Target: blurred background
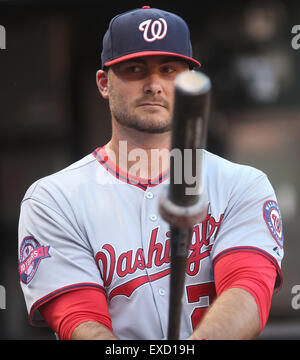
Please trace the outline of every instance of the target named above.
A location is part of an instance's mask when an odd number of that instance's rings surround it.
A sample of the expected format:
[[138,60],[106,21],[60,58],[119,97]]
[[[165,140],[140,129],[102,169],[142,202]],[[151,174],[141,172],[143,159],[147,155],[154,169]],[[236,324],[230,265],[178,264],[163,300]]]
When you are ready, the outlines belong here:
[[0,72],[0,230],[1,234],[0,269],[0,287],[2,294],[0,305],[0,339],[55,339],[49,328],[34,328],[28,325],[25,303],[19,284],[17,252],[17,235],[20,204],[26,190],[35,180],[64,168],[107,142],[111,136],[110,116],[106,102],[101,98],[96,87],[95,75],[100,66],[102,39],[111,18],[121,12],[148,5],[177,13],[185,19],[190,27],[195,58],[202,62],[202,71],[211,77],[213,88],[208,145],[209,150],[230,160],[254,166],[266,172],[276,191],[284,222],[285,256],[282,265],[284,281],[281,291],[273,297],[269,323],[258,339],[300,339],[300,301],[294,292],[300,289],[300,250],[298,214],[300,207],[300,100],[300,52],[295,25],[300,24],[300,1],[214,1],[200,1],[186,4],[170,1],[118,1],[113,3],[98,1],[0,1]]

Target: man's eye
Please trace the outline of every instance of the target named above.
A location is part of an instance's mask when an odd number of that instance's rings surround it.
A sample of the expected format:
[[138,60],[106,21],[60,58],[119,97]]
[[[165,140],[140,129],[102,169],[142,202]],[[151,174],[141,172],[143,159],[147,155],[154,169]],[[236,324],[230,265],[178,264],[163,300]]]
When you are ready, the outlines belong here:
[[162,69],[163,72],[166,73],[171,73],[175,71],[173,67],[169,66],[164,66]]
[[136,65],[134,66],[127,67],[129,68],[127,70],[132,73],[138,73],[142,71],[141,67]]

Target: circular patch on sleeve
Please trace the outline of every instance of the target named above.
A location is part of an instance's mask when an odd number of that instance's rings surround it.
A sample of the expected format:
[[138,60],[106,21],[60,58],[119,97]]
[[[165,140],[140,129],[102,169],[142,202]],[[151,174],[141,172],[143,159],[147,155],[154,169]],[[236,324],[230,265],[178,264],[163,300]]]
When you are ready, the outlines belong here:
[[19,272],[21,281],[27,285],[33,278],[35,274],[42,259],[50,257],[49,252],[49,246],[41,246],[35,238],[31,237],[25,237],[22,242],[20,248]]
[[277,203],[273,200],[269,200],[264,203],[263,209],[263,213],[265,221],[271,234],[276,241],[280,247],[283,247],[283,231],[281,214]]

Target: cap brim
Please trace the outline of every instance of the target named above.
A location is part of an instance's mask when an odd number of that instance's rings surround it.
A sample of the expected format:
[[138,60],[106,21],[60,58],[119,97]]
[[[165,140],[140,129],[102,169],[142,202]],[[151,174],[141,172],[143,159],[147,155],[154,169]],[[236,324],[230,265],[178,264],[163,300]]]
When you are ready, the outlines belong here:
[[159,51],[144,51],[142,52],[132,53],[112,60],[105,63],[104,66],[109,66],[128,60],[140,57],[149,56],[161,55],[166,56],[171,56],[178,57],[184,60],[185,60],[191,65],[195,67],[201,67],[201,64],[196,60],[187,56],[176,53]]

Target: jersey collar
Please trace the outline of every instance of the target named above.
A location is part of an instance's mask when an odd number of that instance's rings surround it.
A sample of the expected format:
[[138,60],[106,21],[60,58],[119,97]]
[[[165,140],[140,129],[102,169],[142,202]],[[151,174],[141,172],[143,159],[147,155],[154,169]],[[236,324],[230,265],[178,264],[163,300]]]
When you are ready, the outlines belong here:
[[169,178],[169,170],[167,170],[161,174],[157,177],[152,179],[146,179],[134,176],[120,169],[116,165],[113,161],[109,158],[104,145],[103,147],[99,147],[94,150],[92,154],[97,160],[107,171],[118,179],[129,184],[136,186],[146,191],[148,187],[152,187],[157,185]]

